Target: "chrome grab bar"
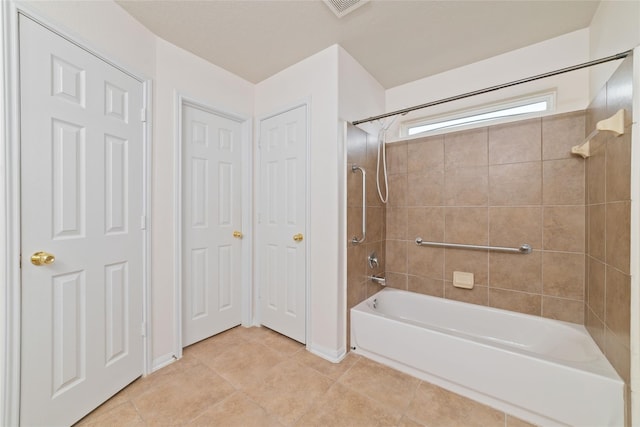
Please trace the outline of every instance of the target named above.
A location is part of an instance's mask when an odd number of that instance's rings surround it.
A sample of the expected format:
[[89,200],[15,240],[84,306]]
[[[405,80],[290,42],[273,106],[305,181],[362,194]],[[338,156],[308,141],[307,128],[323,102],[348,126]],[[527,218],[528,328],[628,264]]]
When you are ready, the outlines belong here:
[[362,236],[363,237],[359,238],[355,235],[350,242],[354,245],[362,243],[366,237],[366,173],[363,168],[353,164],[351,169],[354,174],[358,169],[362,175]]
[[528,254],[532,252],[532,247],[528,244],[523,244],[517,248],[490,246],[479,245],[457,244],[450,243],[428,242],[423,241],[420,237],[415,238],[415,243],[419,246],[425,246],[445,248],[468,249],[483,250],[487,250],[501,252],[523,254]]

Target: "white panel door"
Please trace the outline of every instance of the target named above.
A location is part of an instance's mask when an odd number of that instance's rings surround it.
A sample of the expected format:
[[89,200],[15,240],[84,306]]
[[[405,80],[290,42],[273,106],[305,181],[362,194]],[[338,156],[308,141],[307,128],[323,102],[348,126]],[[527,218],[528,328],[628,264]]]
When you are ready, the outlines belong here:
[[306,166],[307,122],[306,107],[302,106],[262,121],[260,125],[260,181],[258,226],[259,256],[259,273],[257,278],[259,282],[260,320],[263,325],[305,344],[306,316],[306,243],[305,239],[306,215]]
[[182,169],[183,205],[182,223],[183,233],[182,281],[183,285],[182,321],[183,347],[241,324],[241,246],[242,242],[241,167],[241,123],[189,105],[184,105],[182,123],[183,165]]
[[[20,19],[22,279],[21,425],[70,425],[143,373],[143,232],[141,228],[143,209],[143,124],[141,120],[143,85],[133,78],[22,15]],[[32,255],[41,251],[53,254],[55,262],[36,266],[31,259]],[[44,256],[34,261],[52,261]]]

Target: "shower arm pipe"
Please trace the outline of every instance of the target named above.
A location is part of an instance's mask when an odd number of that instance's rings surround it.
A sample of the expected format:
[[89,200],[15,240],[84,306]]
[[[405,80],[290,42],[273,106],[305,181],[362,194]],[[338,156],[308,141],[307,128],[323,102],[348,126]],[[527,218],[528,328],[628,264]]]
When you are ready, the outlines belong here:
[[425,242],[422,238],[418,237],[414,240],[418,246],[425,246],[445,248],[463,249],[486,250],[509,253],[524,254],[529,254],[533,251],[529,244],[522,244],[520,247],[516,248],[493,246],[476,245],[462,244],[444,243],[436,242]]
[[506,88],[542,79],[577,70],[612,61],[623,59],[631,54],[634,50],[628,50],[617,54],[583,63],[530,77],[465,93],[415,106],[406,108],[360,120],[353,121],[352,124],[357,125],[398,115],[403,115],[413,111],[438,105],[487,93]]
[[355,245],[362,243],[366,237],[366,201],[366,174],[365,170],[361,167],[353,164],[351,168],[352,172],[360,171],[362,175],[362,235],[359,239],[356,235],[352,238],[351,243]]

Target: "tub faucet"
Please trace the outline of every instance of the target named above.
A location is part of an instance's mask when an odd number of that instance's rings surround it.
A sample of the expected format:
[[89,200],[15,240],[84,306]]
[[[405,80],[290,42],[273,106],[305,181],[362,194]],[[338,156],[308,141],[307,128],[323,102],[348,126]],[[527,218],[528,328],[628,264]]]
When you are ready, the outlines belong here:
[[369,276],[369,277],[371,280],[371,281],[382,286],[386,286],[386,279],[385,277],[381,277],[377,275]]
[[378,267],[379,265],[379,263],[376,252],[374,251],[369,255],[367,259],[368,259],[369,267],[372,269],[374,269]]

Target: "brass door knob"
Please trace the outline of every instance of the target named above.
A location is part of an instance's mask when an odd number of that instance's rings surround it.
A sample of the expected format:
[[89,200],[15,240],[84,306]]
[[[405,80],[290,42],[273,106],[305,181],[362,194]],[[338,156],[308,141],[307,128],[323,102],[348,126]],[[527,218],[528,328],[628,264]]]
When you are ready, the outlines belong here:
[[242,239],[243,235],[243,233],[239,231],[234,231],[233,233],[233,237],[235,238]]
[[35,253],[31,256],[31,260],[32,264],[37,266],[48,265],[53,264],[55,261],[55,256],[52,254],[46,252],[40,251]]
[[299,233],[293,236],[293,240],[297,242],[299,242],[303,240],[303,234]]

